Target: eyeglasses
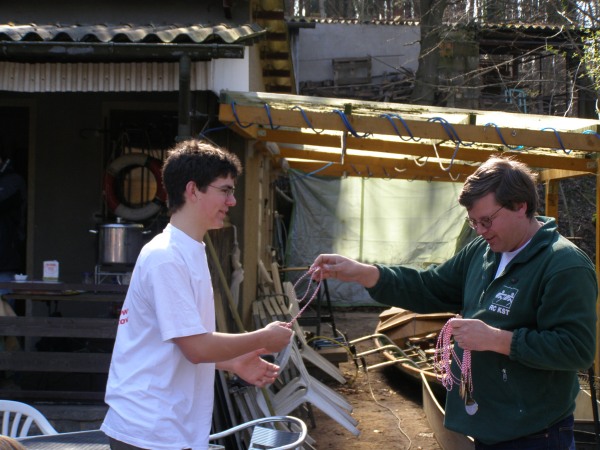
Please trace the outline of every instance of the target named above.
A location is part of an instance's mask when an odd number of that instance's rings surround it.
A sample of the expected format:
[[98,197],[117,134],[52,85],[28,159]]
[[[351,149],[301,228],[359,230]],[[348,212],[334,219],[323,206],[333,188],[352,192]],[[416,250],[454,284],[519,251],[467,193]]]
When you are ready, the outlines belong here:
[[233,197],[235,193],[235,187],[229,186],[224,186],[220,187],[218,186],[208,185],[208,186],[221,192],[224,196],[229,197]]
[[489,229],[492,225],[493,220],[497,213],[505,207],[503,206],[502,206],[491,215],[487,217],[485,217],[480,220],[479,221],[468,217],[466,217],[466,219],[468,223],[471,228],[476,230],[479,226],[481,226],[486,229]]

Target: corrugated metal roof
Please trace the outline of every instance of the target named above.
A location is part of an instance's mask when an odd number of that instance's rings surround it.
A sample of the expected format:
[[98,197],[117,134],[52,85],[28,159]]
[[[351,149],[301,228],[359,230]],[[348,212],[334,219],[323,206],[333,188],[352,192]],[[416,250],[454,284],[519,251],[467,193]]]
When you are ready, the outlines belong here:
[[[540,31],[559,32],[569,29],[578,29],[578,27],[544,23],[525,23],[521,22],[507,23],[480,23],[479,22],[466,24],[454,23],[445,23],[446,26],[453,27],[464,27],[476,25],[479,30],[506,30],[526,32]],[[298,16],[285,18],[288,23],[303,23],[336,24],[361,25],[369,24],[372,25],[397,25],[420,26],[420,21],[416,20],[382,20],[376,19],[362,20],[351,18],[322,18]]]
[[227,24],[209,25],[196,24],[184,25],[167,25],[163,26],[126,24],[67,25],[59,24],[29,24],[25,25],[5,24],[0,24],[0,41],[23,42],[80,42],[113,43],[179,43],[212,44],[216,43],[235,44],[241,44],[261,38],[266,34],[266,30],[255,24],[249,24],[232,26]]
[[295,16],[297,17],[287,17],[285,21],[291,24],[298,23],[308,23],[331,24],[365,25],[367,24],[374,25],[400,25],[419,26],[421,22],[414,20],[384,20],[377,19],[361,20],[353,18],[336,18],[332,17],[326,18],[306,17]]
[[[53,63],[33,64],[9,62],[1,62],[0,67],[0,91],[23,92],[170,92],[179,90],[179,67],[178,63],[160,62],[120,63],[75,63],[57,64]],[[190,76],[190,87],[191,91],[197,91],[210,89],[211,83],[211,74],[206,62],[192,62]]]

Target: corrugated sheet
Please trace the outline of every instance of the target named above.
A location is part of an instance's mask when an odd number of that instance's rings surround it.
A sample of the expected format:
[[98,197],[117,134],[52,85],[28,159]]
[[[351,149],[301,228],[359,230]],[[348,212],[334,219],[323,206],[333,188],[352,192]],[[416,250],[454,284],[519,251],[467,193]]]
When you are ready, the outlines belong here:
[[[300,24],[307,23],[324,24],[373,25],[398,25],[419,26],[421,21],[415,20],[407,20],[403,19],[397,20],[382,20],[376,19],[366,20],[362,20],[351,18],[322,18],[298,16],[285,18],[289,24]],[[545,31],[557,33],[569,29],[577,29],[577,27],[571,27],[563,25],[542,23],[529,23],[515,22],[513,23],[501,23],[497,24],[489,23],[474,23],[469,25],[475,25],[481,30],[506,30],[526,32]],[[465,27],[465,24],[453,23],[446,23],[445,25],[451,27]]]
[[[178,91],[179,87],[179,65],[175,63],[160,62],[144,63],[93,63],[35,64],[4,62],[0,64],[0,91],[23,92],[152,92]],[[194,62],[191,66],[191,90],[208,90],[210,85],[208,66],[210,62]]]
[[224,24],[212,25],[193,24],[189,25],[173,25],[163,26],[124,24],[71,25],[49,24],[42,25],[32,24],[24,25],[0,24],[0,41],[64,42],[133,43],[185,43],[208,44],[218,43],[237,44],[262,37],[267,31],[255,24],[249,24],[232,26]]
[[308,23],[331,24],[365,25],[403,25],[416,26],[420,25],[420,21],[403,19],[399,20],[386,20],[374,19],[366,20],[362,19],[334,17],[325,18],[321,18],[301,16],[297,16],[293,17],[287,17],[285,21],[291,24],[298,23]]

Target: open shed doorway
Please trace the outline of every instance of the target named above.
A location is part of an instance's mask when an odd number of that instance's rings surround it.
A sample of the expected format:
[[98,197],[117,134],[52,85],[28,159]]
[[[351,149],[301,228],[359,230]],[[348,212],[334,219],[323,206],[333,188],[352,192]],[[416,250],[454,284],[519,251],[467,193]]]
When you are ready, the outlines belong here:
[[[176,141],[178,124],[177,112],[168,110],[137,110],[115,109],[110,111],[108,122],[109,128],[109,138],[105,152],[105,158],[104,163],[107,168],[116,160],[128,154],[145,155],[154,159],[161,165],[167,155],[167,151],[172,148]],[[114,182],[118,184],[116,191],[119,197],[119,203],[123,203],[132,209],[141,208],[152,201],[157,195],[161,181],[148,167],[141,166],[122,171]],[[152,235],[162,230],[168,221],[165,204],[159,212],[139,220]],[[104,213],[106,222],[117,219],[115,212],[107,204]]]
[[[1,281],[8,281],[12,279],[14,273],[27,273],[27,232],[28,228],[27,221],[27,193],[25,188],[24,196],[16,194],[6,198],[1,197],[2,201],[0,209],[0,241],[4,242],[0,247],[0,279],[6,277]],[[14,107],[2,106],[0,110],[0,123],[2,123],[2,131],[0,135],[0,157],[3,162],[0,166],[0,176],[11,173],[17,173],[24,182],[24,186],[28,186],[29,138],[29,132],[30,124],[28,107]],[[14,305],[19,314],[24,305]],[[10,252],[4,247],[4,243],[12,247]],[[18,214],[19,219],[18,224],[14,222]],[[6,226],[11,229],[4,228]]]

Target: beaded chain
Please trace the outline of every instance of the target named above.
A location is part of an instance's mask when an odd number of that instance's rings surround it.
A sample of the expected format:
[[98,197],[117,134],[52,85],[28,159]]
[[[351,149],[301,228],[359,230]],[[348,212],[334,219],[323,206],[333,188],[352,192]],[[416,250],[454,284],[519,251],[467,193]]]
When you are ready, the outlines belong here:
[[[316,297],[320,289],[322,282],[322,276],[319,276],[318,282],[314,291],[304,306],[300,310],[286,325],[289,328],[291,328],[293,323],[298,319],[310,304]],[[299,278],[294,285],[294,290],[303,279],[308,276],[319,271],[320,269],[319,267],[315,267],[310,269]],[[304,294],[302,298],[298,299],[298,303],[302,303],[306,298],[311,288],[311,284],[309,281],[307,289]]]
[[[434,366],[437,378],[449,392],[455,383],[460,385],[460,394],[465,400],[465,406],[467,411],[470,415],[475,414],[477,408],[477,404],[472,397],[473,387],[471,365],[471,350],[464,350],[462,362],[455,352],[453,344],[451,340],[452,334],[452,321],[455,319],[450,319],[443,327],[438,336],[434,357]],[[456,377],[452,372],[451,367],[452,358],[456,362],[461,374],[460,378]]]

